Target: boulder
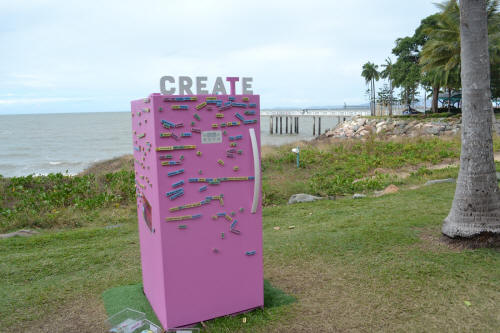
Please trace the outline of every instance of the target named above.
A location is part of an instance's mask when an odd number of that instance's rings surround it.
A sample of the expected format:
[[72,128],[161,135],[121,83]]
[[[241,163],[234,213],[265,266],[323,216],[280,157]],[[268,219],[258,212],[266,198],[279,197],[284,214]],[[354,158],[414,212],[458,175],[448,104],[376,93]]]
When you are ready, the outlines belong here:
[[356,126],[358,125],[350,127],[348,129],[353,132],[356,132],[362,128],[362,126]]
[[416,120],[414,120],[412,121],[408,124],[408,127],[412,126],[411,127],[418,125],[416,124],[418,124],[420,123]]
[[376,129],[376,133],[378,134],[385,130],[386,130],[387,126],[385,124],[382,126],[377,126]]
[[359,118],[354,120],[357,125],[361,126],[365,124],[366,122],[366,118]]
[[414,130],[412,130],[408,133],[408,137],[413,138],[413,137],[417,137],[419,134],[419,132]]
[[393,130],[393,133],[397,136],[404,134],[405,134],[406,130],[407,129],[403,127],[399,127],[399,126]]
[[32,230],[24,229],[18,231],[4,234],[0,234],[0,239],[4,238],[8,238],[16,236],[27,237],[31,236],[35,234],[38,234],[39,232]]
[[356,117],[348,121],[338,124],[335,128],[330,130],[325,133],[327,137],[352,138],[360,138],[365,136],[370,133],[385,135],[395,137],[405,136],[414,137],[425,135],[452,135],[458,133],[460,129],[459,119],[424,121],[414,119],[410,120],[387,118],[371,119]]
[[361,136],[365,136],[371,133],[369,132],[371,131],[369,131],[365,129],[363,129],[363,130],[357,133],[357,135]]
[[382,196],[388,194],[395,193],[399,191],[399,188],[396,186],[392,184],[388,186],[384,189],[385,190],[375,192],[375,196]]
[[298,193],[300,194],[295,194],[290,197],[288,203],[289,204],[299,203],[304,202],[310,202],[324,199],[324,198],[311,195],[302,193]]
[[366,125],[365,127],[364,125],[364,130],[370,131],[371,132],[375,131],[375,127],[371,125]]
[[424,132],[425,134],[434,135],[438,135],[440,131],[440,128],[431,124],[427,125],[428,124],[424,125]]
[[367,196],[364,194],[356,193],[351,197],[354,199],[359,199],[364,198]]

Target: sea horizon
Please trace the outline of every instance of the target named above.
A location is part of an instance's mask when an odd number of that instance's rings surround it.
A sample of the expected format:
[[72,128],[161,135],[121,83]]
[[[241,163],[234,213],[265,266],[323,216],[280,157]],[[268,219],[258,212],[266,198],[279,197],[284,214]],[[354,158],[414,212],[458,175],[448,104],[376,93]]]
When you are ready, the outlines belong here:
[[[19,115],[37,115],[60,114],[73,114],[96,113],[130,113],[130,110],[117,110],[95,111],[81,111],[78,110],[74,111],[55,111],[49,112],[43,111],[39,112],[21,111],[8,111],[4,113],[0,112],[0,116]],[[292,110],[320,109],[340,109],[356,107],[369,107],[369,103],[363,103],[359,104],[352,104],[313,106],[308,106],[304,107],[298,106],[280,106],[263,108],[260,110],[265,111]]]
[[[133,153],[130,111],[114,111],[110,112],[68,112],[0,115],[0,174],[4,177],[11,177],[31,175],[46,175],[50,173],[61,173],[71,175],[78,174],[94,163],[119,157]],[[305,141],[314,139],[312,131],[313,119],[308,117],[300,119],[300,134],[270,134],[269,129],[269,117],[261,116],[261,139],[262,145],[281,145],[299,141]],[[322,133],[329,128],[334,127],[337,123],[337,117],[325,117],[322,121]],[[283,133],[285,132],[285,121],[283,121]]]

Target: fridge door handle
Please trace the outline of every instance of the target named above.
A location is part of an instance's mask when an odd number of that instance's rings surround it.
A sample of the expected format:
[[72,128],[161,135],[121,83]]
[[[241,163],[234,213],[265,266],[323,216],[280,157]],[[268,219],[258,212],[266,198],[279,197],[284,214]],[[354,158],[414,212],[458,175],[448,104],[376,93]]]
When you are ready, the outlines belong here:
[[254,169],[254,192],[253,201],[251,209],[251,213],[256,213],[258,205],[260,193],[261,182],[261,178],[260,161],[259,154],[258,145],[254,128],[249,128],[249,132],[251,141],[253,155]]

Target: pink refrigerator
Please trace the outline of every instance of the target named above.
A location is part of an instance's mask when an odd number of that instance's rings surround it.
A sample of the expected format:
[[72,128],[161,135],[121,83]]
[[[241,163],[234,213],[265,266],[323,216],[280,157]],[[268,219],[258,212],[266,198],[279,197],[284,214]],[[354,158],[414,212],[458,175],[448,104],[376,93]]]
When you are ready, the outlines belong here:
[[180,327],[221,316],[237,313],[263,306],[263,275],[260,140],[259,95],[170,95],[152,94],[147,98],[131,102],[138,218],[144,292],[158,318],[165,329]]

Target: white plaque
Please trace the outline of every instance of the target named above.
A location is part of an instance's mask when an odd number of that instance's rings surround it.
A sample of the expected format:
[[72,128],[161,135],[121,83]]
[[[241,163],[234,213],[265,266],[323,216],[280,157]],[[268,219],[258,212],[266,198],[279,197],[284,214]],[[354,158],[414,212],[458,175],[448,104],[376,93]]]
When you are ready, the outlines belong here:
[[221,143],[222,143],[222,132],[220,131],[202,131],[201,136],[201,140],[202,144]]

